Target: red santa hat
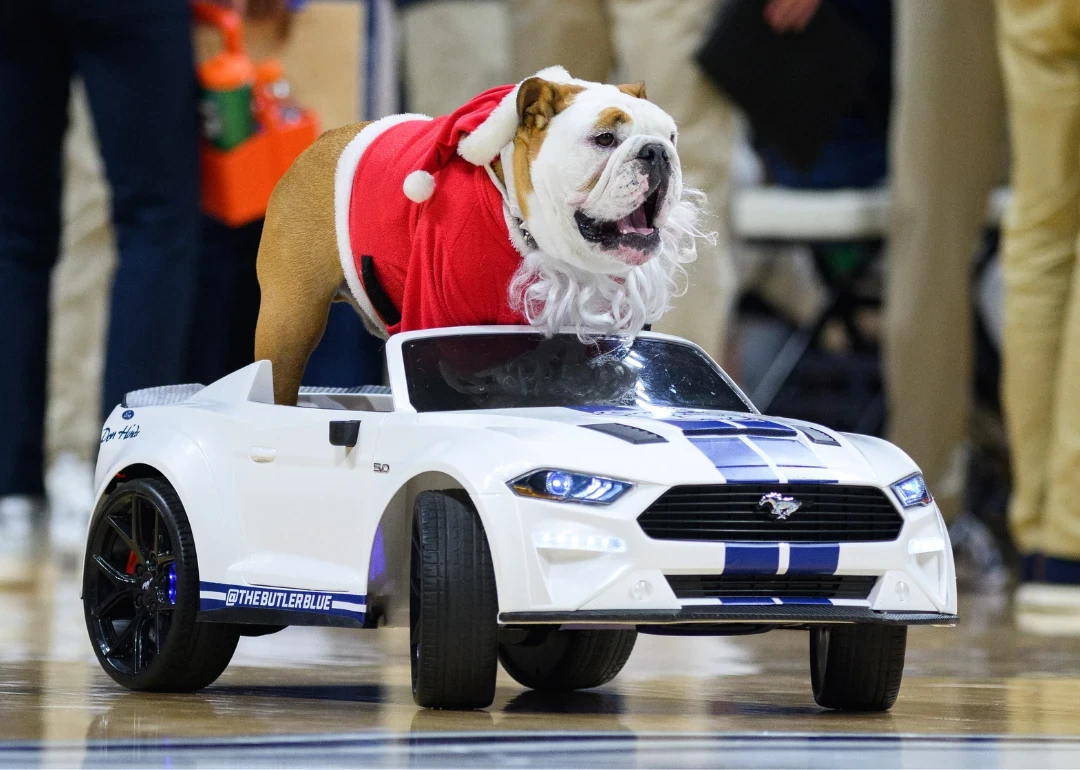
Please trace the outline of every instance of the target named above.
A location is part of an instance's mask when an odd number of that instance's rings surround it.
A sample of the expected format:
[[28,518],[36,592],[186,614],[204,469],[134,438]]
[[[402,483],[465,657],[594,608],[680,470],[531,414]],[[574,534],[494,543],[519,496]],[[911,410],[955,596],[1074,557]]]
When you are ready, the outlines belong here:
[[[506,144],[512,140],[518,125],[517,103],[518,83],[494,87],[475,97],[450,115],[440,130],[433,145],[426,155],[420,167],[407,175],[403,184],[403,191],[410,200],[419,203],[430,198],[435,188],[435,174],[452,159],[455,153],[474,165],[483,166],[491,162]],[[539,71],[536,76],[555,82],[568,82],[572,79],[564,68],[556,66]]]

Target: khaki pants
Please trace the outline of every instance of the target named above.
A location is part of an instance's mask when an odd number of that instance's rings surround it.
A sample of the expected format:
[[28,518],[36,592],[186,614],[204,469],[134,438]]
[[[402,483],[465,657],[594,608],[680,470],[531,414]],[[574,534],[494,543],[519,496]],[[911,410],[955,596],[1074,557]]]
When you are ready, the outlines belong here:
[[522,79],[549,65],[562,64],[577,78],[607,82],[616,68],[620,79],[630,82],[645,81],[649,97],[672,115],[679,126],[679,151],[685,183],[707,193],[711,215],[703,226],[719,233],[716,247],[700,241],[697,261],[689,266],[690,285],[685,295],[675,300],[673,309],[657,324],[655,329],[694,340],[718,360],[723,360],[728,326],[737,286],[730,250],[730,167],[736,134],[736,112],[704,76],[692,57],[717,8],[717,0],[512,0],[512,44],[515,78]]
[[69,127],[64,154],[63,233],[60,259],[55,270],[51,291],[51,320],[48,363],[48,404],[46,418],[46,466],[61,452],[70,452],[86,462],[94,460],[100,428],[100,408],[107,309],[116,257],[110,219],[109,196],[93,130],[86,95],[80,82],[75,81],[69,111]]
[[889,438],[912,456],[922,469],[947,521],[954,519],[963,503],[973,387],[972,270],[975,253],[983,233],[988,196],[1000,174],[1003,143],[1004,109],[995,45],[993,5],[985,0],[904,0],[897,4],[897,86],[891,148],[892,220],[888,243],[884,312],[884,372],[890,407]]
[[413,3],[406,6],[401,14],[407,111],[435,116],[450,113],[479,93],[510,81],[509,40],[509,9],[505,0],[444,0],[440,2]]
[[1013,157],[1014,204],[1008,214],[1004,246],[1005,313],[1003,394],[1013,461],[1014,489],[1009,516],[1013,533],[1022,553],[1038,552],[1061,558],[1080,559],[1080,271],[1077,264],[1077,241],[1080,236],[1080,4],[1072,0],[998,0],[999,38],[1008,104]]

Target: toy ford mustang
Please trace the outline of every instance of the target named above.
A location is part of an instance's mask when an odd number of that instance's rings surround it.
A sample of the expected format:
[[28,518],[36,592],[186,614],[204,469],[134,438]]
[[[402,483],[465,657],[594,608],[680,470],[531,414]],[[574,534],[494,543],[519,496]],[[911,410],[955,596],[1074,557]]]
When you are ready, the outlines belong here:
[[835,432],[796,420],[762,417],[720,368],[692,343],[655,333],[582,343],[572,334],[547,339],[524,327],[470,327],[398,334],[386,343],[390,387],[303,390],[297,407],[274,405],[271,365],[260,361],[208,386],[180,385],[131,392],[109,417],[102,432],[97,474],[99,500],[89,531],[82,590],[88,631],[101,666],[119,683],[132,689],[187,690],[209,685],[225,670],[240,636],[270,633],[287,626],[410,627],[413,698],[424,707],[477,709],[493,702],[498,662],[525,687],[554,691],[596,687],[612,679],[626,663],[639,633],[725,635],[808,628],[813,697],[821,707],[879,711],[891,707],[901,683],[908,624],[952,625],[956,616],[955,576],[947,530],[917,468],[903,452],[881,439]]

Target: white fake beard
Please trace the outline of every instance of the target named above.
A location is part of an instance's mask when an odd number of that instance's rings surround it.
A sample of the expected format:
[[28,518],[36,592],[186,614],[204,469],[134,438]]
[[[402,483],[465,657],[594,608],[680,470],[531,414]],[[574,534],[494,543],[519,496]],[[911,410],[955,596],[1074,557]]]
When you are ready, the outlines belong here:
[[716,233],[703,233],[698,227],[706,197],[698,190],[683,188],[681,199],[671,207],[660,230],[660,246],[657,253],[645,263],[619,275],[595,273],[573,266],[538,249],[532,251],[524,257],[510,284],[509,297],[511,308],[523,314],[529,323],[549,337],[564,329],[572,329],[583,343],[600,336],[634,336],[646,325],[658,321],[669,308],[672,300],[686,291],[687,272],[682,266],[696,260],[698,238],[715,244]]

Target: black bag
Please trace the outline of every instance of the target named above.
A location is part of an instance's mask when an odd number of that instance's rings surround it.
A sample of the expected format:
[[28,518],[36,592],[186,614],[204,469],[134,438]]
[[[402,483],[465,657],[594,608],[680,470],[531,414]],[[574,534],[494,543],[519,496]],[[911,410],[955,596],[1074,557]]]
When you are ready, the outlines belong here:
[[866,34],[841,15],[828,1],[824,0],[803,32],[777,34],[764,19],[765,0],[729,0],[719,9],[711,32],[697,53],[697,62],[718,87],[747,114],[757,139],[767,142],[793,167],[804,171],[812,167],[840,121],[865,92],[868,81],[880,63],[878,53]]

